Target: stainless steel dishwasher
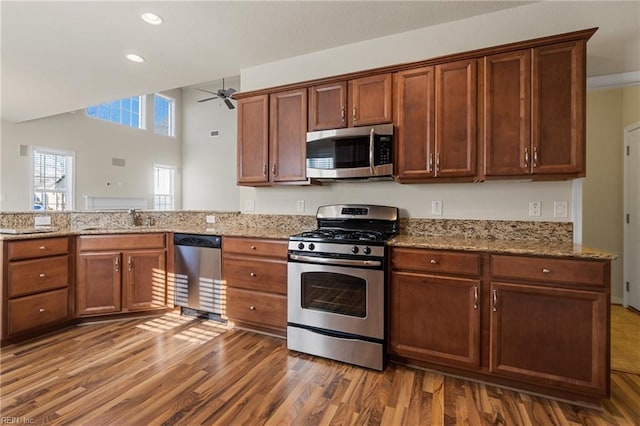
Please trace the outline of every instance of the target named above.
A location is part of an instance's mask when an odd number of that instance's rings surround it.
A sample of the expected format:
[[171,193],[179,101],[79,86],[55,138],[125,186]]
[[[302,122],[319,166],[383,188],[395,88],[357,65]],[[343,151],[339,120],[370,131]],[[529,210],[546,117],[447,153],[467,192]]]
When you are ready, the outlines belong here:
[[221,236],[175,233],[174,238],[175,305],[207,313],[222,314],[223,301],[221,267]]

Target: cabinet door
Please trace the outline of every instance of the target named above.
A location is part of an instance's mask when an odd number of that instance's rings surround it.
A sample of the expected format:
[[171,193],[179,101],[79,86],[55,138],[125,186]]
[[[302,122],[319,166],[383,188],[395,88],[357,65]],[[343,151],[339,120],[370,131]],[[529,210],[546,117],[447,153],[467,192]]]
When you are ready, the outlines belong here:
[[268,95],[262,95],[238,100],[237,117],[237,180],[239,184],[263,184],[268,182],[268,112]]
[[434,104],[435,100],[434,91],[434,67],[424,67],[396,73],[394,77],[395,95],[394,103],[396,112],[395,117],[396,129],[398,177],[404,179],[433,177],[434,145]]
[[490,370],[493,374],[560,389],[583,392],[602,397],[606,395],[608,364],[608,302],[605,292],[597,292],[541,287],[508,283],[492,282],[491,289],[493,299],[492,304],[490,336]]
[[478,368],[480,360],[480,309],[479,304],[480,280],[425,275],[393,271],[391,280],[389,310],[389,352],[414,359],[459,366]]
[[342,128],[347,126],[346,112],[347,102],[347,82],[338,82],[309,87],[309,106],[308,123],[309,131],[313,131],[329,129]]
[[306,152],[307,90],[300,89],[277,93],[270,95],[270,140],[269,144],[271,181],[275,182],[306,181]]
[[78,256],[77,297],[77,312],[78,316],[117,312],[121,311],[121,275],[122,263],[121,252],[96,252],[82,253]]
[[484,174],[488,176],[513,176],[529,174],[531,170],[531,132],[530,128],[531,102],[530,88],[531,80],[530,49],[484,57],[484,163],[485,167]]
[[471,177],[476,175],[476,127],[477,121],[476,114],[477,64],[475,60],[465,60],[435,66],[436,96],[436,176],[447,177]]
[[126,262],[124,266],[126,270],[125,290],[126,310],[145,310],[162,308],[166,307],[166,254],[164,250],[147,250],[145,251],[131,251],[123,253],[123,258]]
[[585,161],[585,90],[586,85],[585,68],[585,40],[541,47],[533,49],[532,60],[532,114],[533,174],[572,173],[583,174]]
[[389,123],[392,122],[392,74],[381,74],[349,81],[349,103],[351,107],[351,113],[349,114],[348,121],[350,127]]

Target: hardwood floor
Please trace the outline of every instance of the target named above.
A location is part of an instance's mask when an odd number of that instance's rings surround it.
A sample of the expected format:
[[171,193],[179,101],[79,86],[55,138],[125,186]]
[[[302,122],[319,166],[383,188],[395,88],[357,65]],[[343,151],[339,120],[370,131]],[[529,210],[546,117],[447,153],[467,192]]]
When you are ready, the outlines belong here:
[[169,314],[162,317],[78,326],[37,340],[3,348],[1,356],[1,423],[15,422],[36,424],[109,425],[196,425],[200,424],[299,425],[347,424],[424,425],[458,424],[481,425],[640,425],[640,375],[612,371],[612,397],[604,402],[602,409],[588,408],[393,364],[382,373],[289,351],[284,340],[236,329],[230,330],[211,321]]

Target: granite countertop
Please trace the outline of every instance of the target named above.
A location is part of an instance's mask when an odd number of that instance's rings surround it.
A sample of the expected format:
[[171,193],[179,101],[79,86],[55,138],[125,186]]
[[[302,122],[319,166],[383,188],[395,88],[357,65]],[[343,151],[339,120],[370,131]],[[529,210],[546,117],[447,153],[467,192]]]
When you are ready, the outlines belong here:
[[397,247],[440,249],[494,253],[531,255],[557,257],[565,257],[603,260],[612,260],[618,257],[614,254],[571,243],[558,243],[543,241],[493,240],[466,238],[417,236],[399,235],[388,242],[388,246]]

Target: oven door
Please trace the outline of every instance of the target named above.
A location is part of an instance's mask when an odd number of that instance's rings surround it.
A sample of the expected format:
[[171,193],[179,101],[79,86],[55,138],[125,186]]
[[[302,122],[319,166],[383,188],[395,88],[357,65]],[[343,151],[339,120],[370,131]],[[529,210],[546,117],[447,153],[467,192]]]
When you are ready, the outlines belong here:
[[384,336],[384,273],[382,269],[374,269],[293,262],[288,262],[288,322],[292,324],[361,336],[382,340]]

